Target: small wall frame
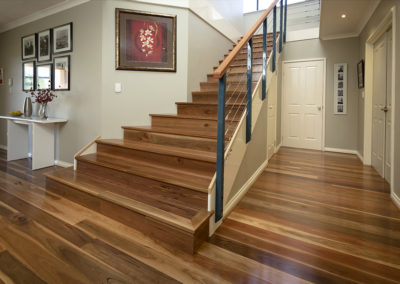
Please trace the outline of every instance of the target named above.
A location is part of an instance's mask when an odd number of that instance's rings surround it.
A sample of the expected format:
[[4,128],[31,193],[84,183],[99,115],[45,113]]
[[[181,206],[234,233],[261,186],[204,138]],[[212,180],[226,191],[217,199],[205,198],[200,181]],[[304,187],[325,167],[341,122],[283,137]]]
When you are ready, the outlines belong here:
[[57,91],[61,91],[70,90],[70,57],[69,55],[67,56],[56,57],[54,58],[53,67],[53,82],[54,90]]
[[35,90],[36,88],[36,74],[35,61],[32,61],[28,62],[23,62],[22,65],[22,75],[23,73],[22,87],[23,91],[28,91]]
[[334,64],[334,114],[347,114],[347,63],[340,63],[338,64]]

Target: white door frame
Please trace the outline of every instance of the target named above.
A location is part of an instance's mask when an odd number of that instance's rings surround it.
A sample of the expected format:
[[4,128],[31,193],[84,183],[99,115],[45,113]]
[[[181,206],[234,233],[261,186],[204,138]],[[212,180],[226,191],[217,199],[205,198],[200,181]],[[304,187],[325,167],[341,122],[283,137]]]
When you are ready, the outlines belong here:
[[322,129],[321,146],[321,150],[324,151],[325,147],[325,109],[326,87],[326,58],[305,58],[307,59],[291,60],[282,61],[282,80],[281,84],[282,84],[281,88],[282,92],[281,109],[281,144],[283,144],[283,140],[284,118],[284,106],[285,96],[285,85],[283,73],[284,69],[284,64],[290,63],[307,62],[318,61],[322,61],[323,63],[323,87],[322,108]]
[[[373,87],[373,55],[374,45],[387,30],[391,27],[392,29],[392,62],[396,62],[396,11],[397,7],[393,6],[372,35],[366,40],[365,69],[365,90],[364,113],[364,143],[363,160],[365,165],[371,165],[372,147],[372,129]],[[394,183],[394,167],[395,169],[394,160],[394,143],[395,115],[395,111],[392,111],[391,140],[391,178],[390,182],[391,186],[391,193]],[[395,110],[395,96],[396,92],[395,85],[396,81],[395,72],[395,64],[392,67],[392,110]]]

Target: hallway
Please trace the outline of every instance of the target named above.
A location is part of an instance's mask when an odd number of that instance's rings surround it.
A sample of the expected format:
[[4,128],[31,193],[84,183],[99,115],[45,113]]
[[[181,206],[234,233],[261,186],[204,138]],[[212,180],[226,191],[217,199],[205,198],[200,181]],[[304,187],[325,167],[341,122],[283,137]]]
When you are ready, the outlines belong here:
[[4,151],[0,151],[0,283],[11,279],[16,283],[100,283],[113,281],[120,283],[298,283],[312,282],[317,283],[398,283],[400,276],[400,212],[391,201],[388,192],[388,185],[369,167],[364,167],[355,155],[281,148],[252,188],[210,240],[203,244],[196,255],[188,255],[161,244],[124,225],[61,197],[45,191],[43,173],[53,168],[33,172],[28,169],[29,160],[22,160],[6,163]]
[[400,275],[400,212],[390,199],[389,186],[371,167],[365,167],[355,155],[286,148],[282,148],[270,161],[268,166],[251,189],[209,242],[258,262],[263,263],[295,276],[317,283],[342,283],[355,281],[365,283],[399,283]]

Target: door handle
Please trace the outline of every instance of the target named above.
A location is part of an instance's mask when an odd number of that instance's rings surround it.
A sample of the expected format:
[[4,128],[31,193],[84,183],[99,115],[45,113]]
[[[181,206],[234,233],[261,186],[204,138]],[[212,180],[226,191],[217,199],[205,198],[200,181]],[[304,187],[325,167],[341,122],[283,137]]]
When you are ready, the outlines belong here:
[[387,110],[389,110],[387,106],[385,106],[385,107],[381,109],[381,110],[385,112],[385,113],[389,111]]
[[321,111],[322,107],[320,105],[318,108],[318,111]]

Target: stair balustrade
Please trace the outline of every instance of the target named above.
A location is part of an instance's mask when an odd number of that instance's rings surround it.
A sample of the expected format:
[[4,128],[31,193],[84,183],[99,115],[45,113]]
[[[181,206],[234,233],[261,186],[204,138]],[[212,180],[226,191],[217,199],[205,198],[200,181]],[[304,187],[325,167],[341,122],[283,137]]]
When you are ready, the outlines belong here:
[[[261,75],[262,92],[261,96],[263,101],[267,96],[267,90],[268,46],[268,35],[267,31],[268,23],[268,16],[272,13],[273,35],[272,33],[271,69],[272,73],[276,71],[277,42],[277,16],[276,5],[280,2],[281,7],[280,12],[279,53],[282,51],[283,43],[286,42],[287,4],[287,0],[275,0],[234,48],[223,61],[214,72],[213,77],[219,80],[218,90],[217,159],[215,186],[215,223],[223,218],[224,190],[224,181],[225,161],[228,155],[230,149],[226,149],[226,144],[231,142],[239,128],[237,126],[245,115],[246,123],[246,143],[250,142],[252,137],[252,117],[253,85],[259,81]],[[259,70],[260,58],[255,58],[254,55],[255,44],[260,45],[253,40],[254,35],[257,34],[259,29],[262,29],[262,71]],[[238,76],[235,70],[240,70],[241,66],[246,66],[247,70],[243,75]],[[242,62],[241,56],[246,58],[246,63]],[[257,60],[259,66],[254,66],[254,60]],[[241,61],[243,64],[236,63]]]

